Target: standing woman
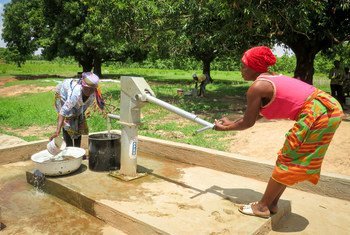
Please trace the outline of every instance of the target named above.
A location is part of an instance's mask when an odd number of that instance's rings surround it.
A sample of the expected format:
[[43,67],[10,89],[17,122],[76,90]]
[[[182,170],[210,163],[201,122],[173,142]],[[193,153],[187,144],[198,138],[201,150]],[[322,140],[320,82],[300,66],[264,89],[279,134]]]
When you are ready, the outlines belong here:
[[243,130],[251,127],[255,124],[256,120],[262,116],[268,119],[290,119],[296,121],[293,127],[287,132],[285,141],[283,146],[278,153],[276,164],[264,194],[260,201],[251,203],[247,205],[240,207],[239,211],[245,214],[268,218],[272,214],[276,213],[278,209],[277,204],[286,187],[304,181],[309,181],[316,185],[320,176],[321,166],[324,156],[333,136],[341,121],[343,114],[341,106],[337,100],[328,94],[312,86],[297,79],[281,75],[275,75],[268,71],[268,67],[276,64],[276,59],[269,47],[261,46],[252,48],[245,52],[242,58],[242,67],[241,72],[244,80],[254,81],[247,92],[247,108],[243,117],[235,121],[231,121],[225,117],[219,120],[215,120],[215,124],[214,129],[218,131]]
[[195,87],[196,91],[198,87],[198,81],[200,84],[200,88],[198,93],[197,91],[197,95],[200,97],[204,97],[205,95],[206,85],[213,82],[213,81],[209,74],[202,74],[198,75],[194,74],[192,76],[195,81]]
[[331,91],[331,95],[337,99],[341,104],[343,106],[345,102],[344,94],[343,91],[343,87],[344,71],[339,60],[335,60],[334,63],[334,67],[330,70],[329,74],[329,78],[331,81],[330,85]]
[[93,73],[89,72],[84,72],[78,82],[72,79],[66,79],[56,87],[55,102],[55,107],[58,114],[58,118],[56,132],[50,137],[50,141],[54,138],[60,135],[61,130],[62,128],[63,136],[67,146],[71,146],[80,147],[81,143],[81,135],[88,134],[88,128],[85,115],[86,110],[92,105],[95,99],[98,106],[102,109],[104,108],[104,103],[99,89],[98,88],[99,77]]

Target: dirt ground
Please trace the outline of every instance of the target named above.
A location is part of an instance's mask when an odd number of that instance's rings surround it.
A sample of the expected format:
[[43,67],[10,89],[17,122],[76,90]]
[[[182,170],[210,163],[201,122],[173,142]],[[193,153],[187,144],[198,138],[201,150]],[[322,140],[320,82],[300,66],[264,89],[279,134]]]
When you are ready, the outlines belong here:
[[[268,121],[264,119],[261,119],[250,129],[238,132],[230,138],[226,140],[231,142],[229,152],[236,153],[262,160],[269,161],[271,164],[275,162],[278,150],[282,147],[285,133],[292,127],[294,122],[289,120]],[[345,116],[332,141],[324,160],[322,171],[348,175],[350,175],[350,107],[346,107],[349,109],[345,111]],[[48,91],[53,89],[53,87],[38,87],[18,86],[4,87],[4,83],[15,80],[15,78],[0,78],[0,96],[7,97],[24,93],[28,93]],[[21,143],[26,142],[19,138],[0,134],[0,147]],[[40,128],[44,128],[47,132],[48,128],[53,131],[55,127],[34,127],[26,130],[26,134],[37,133],[41,133]],[[229,117],[234,119],[242,115],[241,111],[236,111]],[[242,103],[242,99],[237,97],[237,103]],[[232,102],[236,102],[234,97],[229,97],[233,99]]]
[[17,80],[13,77],[7,77],[5,78],[1,78],[0,81],[0,97],[9,97],[18,95],[26,93],[31,93],[44,92],[49,91],[54,89],[55,87],[50,86],[46,87],[39,87],[32,85],[26,85],[28,86],[21,85],[17,85],[6,87],[3,86],[8,82],[15,81]]

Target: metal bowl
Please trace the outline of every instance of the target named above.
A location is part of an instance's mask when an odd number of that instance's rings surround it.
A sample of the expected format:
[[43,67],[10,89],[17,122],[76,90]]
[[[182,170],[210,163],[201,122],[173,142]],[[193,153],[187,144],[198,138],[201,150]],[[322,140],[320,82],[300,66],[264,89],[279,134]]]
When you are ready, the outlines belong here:
[[51,176],[63,175],[71,173],[77,170],[80,166],[82,162],[82,158],[85,154],[85,150],[81,148],[75,147],[68,147],[60,153],[60,157],[56,159],[56,158],[46,150],[37,153],[31,156],[31,161],[35,162],[36,168],[41,172],[46,175]]

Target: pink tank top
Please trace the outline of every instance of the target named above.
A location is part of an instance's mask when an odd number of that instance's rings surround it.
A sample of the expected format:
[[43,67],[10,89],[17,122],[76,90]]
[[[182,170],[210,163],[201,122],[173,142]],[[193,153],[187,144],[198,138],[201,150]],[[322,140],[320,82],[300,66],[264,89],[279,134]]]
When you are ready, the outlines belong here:
[[262,75],[257,78],[257,80],[263,80],[271,82],[274,88],[274,94],[270,102],[266,105],[262,107],[260,111],[261,115],[268,119],[287,119],[296,120],[297,116],[304,104],[307,98],[315,91],[315,87],[297,79],[281,75]]

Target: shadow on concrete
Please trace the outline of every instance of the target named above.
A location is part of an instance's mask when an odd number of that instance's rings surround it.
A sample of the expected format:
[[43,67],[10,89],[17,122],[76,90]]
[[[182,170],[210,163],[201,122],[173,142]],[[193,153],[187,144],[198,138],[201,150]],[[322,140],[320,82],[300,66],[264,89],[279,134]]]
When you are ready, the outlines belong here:
[[214,185],[209,188],[203,191],[204,190],[200,190],[198,191],[202,191],[196,195],[190,198],[194,198],[206,193],[210,193],[215,194],[219,196],[236,204],[247,204],[252,202],[259,201],[263,195],[262,193],[250,189],[242,188],[231,188],[233,189],[227,188],[223,188],[219,186]]
[[[150,169],[140,166],[138,166],[138,171],[141,172],[146,173],[153,176],[164,180],[178,185],[185,188],[193,190],[198,192],[199,193],[195,195],[190,198],[192,199],[204,194],[209,193],[215,194],[219,196],[236,204],[247,204],[251,202],[259,201],[262,198],[263,194],[259,192],[250,189],[242,188],[223,188],[219,186],[215,185],[214,185],[209,188],[205,190],[202,190],[178,181],[159,175],[155,173]],[[285,201],[281,199],[280,201]]]
[[278,232],[300,232],[304,230],[309,225],[309,221],[304,217],[300,215],[293,213],[291,213],[291,214],[281,220],[279,224],[277,226],[273,226],[272,229],[273,231]]
[[137,172],[140,173],[145,173],[156,176],[156,177],[161,178],[168,181],[170,180],[172,182],[177,182],[172,180],[171,180],[165,177],[152,173],[153,171],[152,169],[144,167],[145,166],[137,165]]
[[[175,184],[185,188],[193,190],[199,192],[190,198],[191,199],[195,198],[207,193],[211,193],[217,195],[226,200],[230,201],[234,204],[247,204],[253,202],[258,201],[262,198],[263,194],[254,190],[249,189],[245,188],[223,188],[219,186],[214,185],[209,188],[205,190],[202,190],[175,180],[153,173],[153,170],[140,166],[138,166],[138,171],[140,171]],[[304,230],[308,226],[309,222],[306,218],[300,215],[293,213],[282,219],[280,223],[276,225],[272,222],[272,230],[278,232],[300,232]],[[287,200],[280,199],[280,203],[287,202]]]

